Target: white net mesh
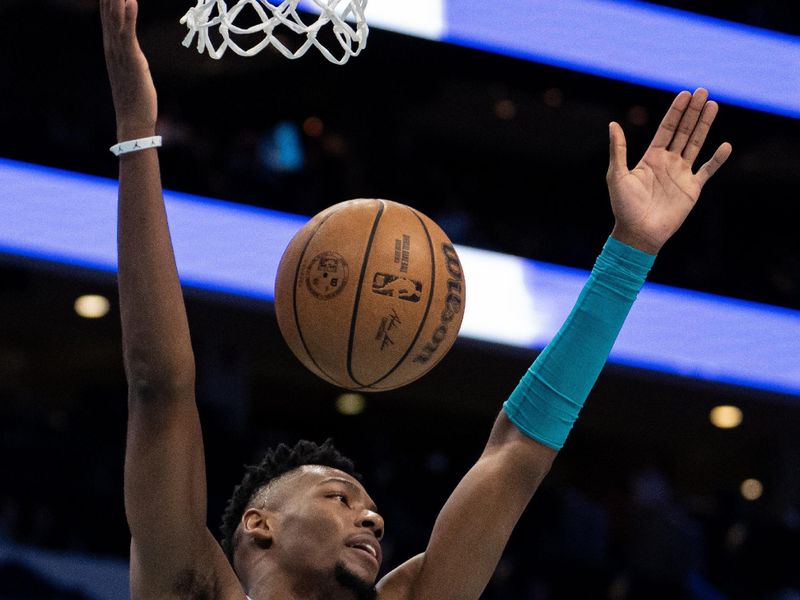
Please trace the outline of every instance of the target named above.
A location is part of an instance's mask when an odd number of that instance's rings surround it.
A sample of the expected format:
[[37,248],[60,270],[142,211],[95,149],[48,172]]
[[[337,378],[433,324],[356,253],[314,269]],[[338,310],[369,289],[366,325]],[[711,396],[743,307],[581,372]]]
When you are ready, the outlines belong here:
[[[197,5],[189,10],[180,21],[188,27],[189,32],[182,44],[188,48],[197,34],[197,51],[202,54],[207,51],[212,58],[219,60],[228,48],[242,56],[252,56],[271,45],[288,58],[293,59],[304,55],[309,48],[315,46],[329,61],[342,65],[352,56],[357,56],[366,45],[368,28],[364,13],[368,0],[310,0],[306,2],[320,14],[307,17],[307,24],[297,11],[298,0],[240,0],[229,9],[224,0],[198,0]],[[341,49],[333,53],[318,37],[319,33],[329,28]],[[305,37],[299,47],[291,49],[278,38],[284,34]],[[251,20],[255,14],[258,24],[244,26],[233,23],[248,6]],[[259,41],[248,48],[243,48],[235,40],[252,40],[254,35]],[[210,30],[217,28],[221,40],[216,48],[210,37]]]

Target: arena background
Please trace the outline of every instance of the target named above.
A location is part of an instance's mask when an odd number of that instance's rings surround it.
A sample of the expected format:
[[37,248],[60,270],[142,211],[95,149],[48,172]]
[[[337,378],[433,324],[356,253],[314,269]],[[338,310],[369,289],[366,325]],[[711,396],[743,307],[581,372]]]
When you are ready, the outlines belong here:
[[[309,216],[337,201],[357,197],[384,197],[411,204],[438,221],[456,243],[588,270],[612,225],[605,184],[608,120],[620,120],[628,136],[630,160],[640,156],[674,93],[453,45],[372,29],[367,51],[340,68],[313,54],[294,62],[267,51],[247,60],[229,54],[218,63],[182,47],[184,2],[142,2],[139,33],[160,93],[163,185],[171,189]],[[800,598],[800,397],[611,365],[606,367],[555,467],[523,518],[484,598],[699,599],[786,600]],[[128,539],[121,496],[126,406],[114,278],[109,276],[5,255],[0,260],[0,598],[97,599],[125,598]],[[536,352],[461,338],[431,374],[401,390],[368,397],[363,413],[349,417],[336,411],[337,390],[308,374],[281,342],[270,305],[189,292],[188,308],[198,362],[198,393],[208,461],[210,527],[216,532],[220,512],[242,468],[271,443],[331,437],[354,458],[386,519],[385,570],[423,549],[439,507],[483,447],[494,416]],[[649,281],[798,310],[800,306],[800,249],[796,213],[800,176],[799,120],[724,103],[708,145],[732,141],[735,155],[706,190],[690,220],[658,259]],[[0,157],[115,178],[117,160],[106,150],[116,137],[95,1],[4,1],[0,5]],[[661,4],[798,36],[798,9],[790,2],[675,2]],[[301,153],[289,167],[269,158],[277,127],[288,125],[299,136]],[[113,309],[104,319],[84,320],[73,312],[74,298],[87,292],[110,297]],[[742,408],[744,423],[733,431],[712,427],[708,411],[721,403]],[[759,499],[745,500],[739,485],[752,477],[764,485]],[[12,201],[9,191],[0,189],[0,201]]]

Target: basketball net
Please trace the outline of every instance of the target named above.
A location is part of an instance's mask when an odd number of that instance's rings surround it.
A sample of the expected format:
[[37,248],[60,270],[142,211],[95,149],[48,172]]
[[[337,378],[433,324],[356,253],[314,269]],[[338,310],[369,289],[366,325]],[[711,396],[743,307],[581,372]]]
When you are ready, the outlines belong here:
[[[252,56],[271,45],[288,58],[295,59],[303,56],[310,47],[315,46],[329,61],[340,65],[346,63],[351,56],[357,56],[366,45],[368,28],[364,13],[368,0],[307,0],[311,10],[319,13],[313,22],[306,24],[296,10],[300,0],[248,0],[240,0],[229,9],[224,0],[198,0],[197,5],[189,10],[179,22],[188,26],[189,32],[183,41],[184,47],[189,47],[197,34],[197,51],[202,54],[206,51],[214,59],[220,59],[228,48],[242,56]],[[316,37],[329,23],[342,52],[335,55]],[[276,37],[288,32],[307,38],[298,49],[292,50]],[[237,26],[234,22],[243,10],[249,6],[253,9],[249,13],[256,16],[261,23],[248,26]],[[264,36],[260,41],[248,49],[243,48],[234,41],[234,36],[249,36],[254,35]],[[217,28],[222,40],[216,48],[212,42],[208,31],[213,28]],[[347,22],[354,22],[354,26]]]

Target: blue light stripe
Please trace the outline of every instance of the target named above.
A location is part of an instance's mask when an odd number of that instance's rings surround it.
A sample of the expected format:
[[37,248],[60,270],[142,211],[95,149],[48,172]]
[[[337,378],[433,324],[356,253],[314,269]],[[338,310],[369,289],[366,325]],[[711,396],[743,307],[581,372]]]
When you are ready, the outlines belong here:
[[[800,312],[649,283],[643,289],[612,351],[610,362],[693,378],[800,396]],[[0,159],[0,254],[108,272],[116,271],[116,181]],[[174,192],[164,193],[180,276],[185,285],[269,303],[274,297],[274,279],[283,248],[309,218]],[[467,282],[467,302],[461,336],[533,349],[542,348],[555,333],[576,300],[588,272],[467,247],[458,246]]]
[[[504,0],[500,3],[481,0],[428,0],[423,4],[398,5],[396,0],[370,0],[364,13],[373,27],[446,42],[608,78],[674,92],[706,86],[717,101],[800,119],[800,37],[635,0]],[[304,10],[319,12],[318,6],[309,0],[303,0],[300,5]]]
[[707,86],[715,100],[798,118],[800,114],[800,37],[775,32],[642,2],[613,0],[509,0],[491,3],[483,0],[450,0],[446,5],[446,30],[440,40],[605,77],[673,91]]
[[[116,272],[116,209],[117,181],[0,159],[0,252],[36,259],[110,272]],[[275,248],[283,248],[307,219],[303,217],[175,192],[167,191],[165,197],[180,274],[185,285],[271,301],[274,293],[274,276],[280,256]]]

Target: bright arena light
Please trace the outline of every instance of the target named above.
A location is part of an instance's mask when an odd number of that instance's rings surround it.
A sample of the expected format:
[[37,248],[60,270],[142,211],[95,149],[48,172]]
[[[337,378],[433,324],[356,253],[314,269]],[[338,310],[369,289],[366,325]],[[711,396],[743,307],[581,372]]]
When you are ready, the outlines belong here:
[[110,307],[109,300],[103,296],[99,295],[84,295],[79,297],[75,300],[74,307],[75,312],[80,316],[84,318],[91,319],[101,318],[108,314]]
[[366,406],[366,399],[362,394],[354,393],[342,393],[336,399],[336,409],[341,414],[349,416],[354,416],[362,413]]
[[740,492],[743,497],[744,498],[749,501],[754,501],[759,499],[763,493],[763,485],[758,479],[749,478],[742,482],[740,486]]
[[730,405],[720,405],[712,409],[709,416],[711,423],[715,426],[722,429],[730,429],[738,427],[741,423],[743,418],[743,413],[738,407]]

